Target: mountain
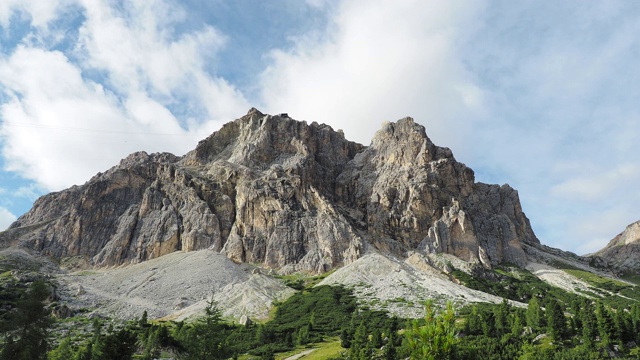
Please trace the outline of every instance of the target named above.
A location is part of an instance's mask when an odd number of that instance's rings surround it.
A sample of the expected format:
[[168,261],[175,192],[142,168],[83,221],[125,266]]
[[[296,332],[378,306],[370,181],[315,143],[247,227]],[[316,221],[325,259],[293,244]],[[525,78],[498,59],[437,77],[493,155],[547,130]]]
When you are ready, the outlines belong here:
[[503,262],[525,266],[528,261],[523,246],[538,246],[539,242],[522,210],[517,192],[508,185],[491,185],[475,182],[473,170],[456,160],[449,149],[434,145],[421,125],[408,118],[383,125],[368,147],[346,140],[342,132],[325,125],[293,120],[285,114],[273,116],[252,109],[244,116],[227,124],[197,145],[194,150],[181,157],[166,153],[152,154],[141,152],[132,154],[110,169],[95,176],[83,185],[43,196],[1,236],[5,244],[25,248],[62,261],[67,265],[104,267],[138,263],[178,251],[209,249],[221,252],[234,262],[256,264],[285,273],[297,272],[322,273],[354,262],[371,247],[404,259],[412,252],[451,254],[463,260],[490,268]]
[[640,273],[640,248],[640,221],[636,221],[626,227],[626,229],[611,240],[605,247],[594,254],[594,257],[602,258],[619,272],[624,273],[631,273],[635,274]]
[[[51,359],[96,357],[117,359],[137,357],[210,358],[246,357],[303,356],[317,349],[316,357],[382,358],[426,358],[411,349],[425,329],[442,328],[432,322],[446,319],[456,358],[473,359],[484,353],[503,358],[580,358],[627,357],[639,351],[640,293],[635,255],[640,232],[640,223],[634,223],[597,254],[585,257],[540,244],[521,208],[517,192],[509,186],[477,183],[472,170],[456,160],[449,149],[433,145],[424,128],[409,118],[383,124],[368,147],[346,140],[342,132],[325,125],[293,120],[286,114],[268,115],[251,108],[248,114],[223,126],[185,155],[135,153],[81,185],[43,196],[6,231],[0,233],[0,328],[10,330],[0,335],[1,358],[14,358],[30,338],[25,330],[39,328],[44,352],[49,339]],[[423,317],[429,319],[423,329],[404,320]],[[48,311],[57,318],[48,337]],[[429,304],[446,309],[436,316]],[[216,348],[217,357],[199,352]],[[42,321],[23,321],[38,313]]]

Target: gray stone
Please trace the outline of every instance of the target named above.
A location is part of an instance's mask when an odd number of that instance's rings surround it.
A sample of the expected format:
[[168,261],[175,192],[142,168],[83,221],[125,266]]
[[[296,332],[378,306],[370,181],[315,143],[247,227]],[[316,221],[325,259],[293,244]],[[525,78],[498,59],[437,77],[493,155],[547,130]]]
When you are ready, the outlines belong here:
[[252,108],[246,116],[225,125],[181,158],[167,153],[149,154],[142,152],[131,154],[116,166],[95,176],[83,185],[43,196],[0,237],[0,241],[16,243],[51,257],[82,259],[92,266],[114,266],[145,261],[179,250],[190,251],[209,248],[221,252],[234,261],[254,264],[283,273],[298,272],[320,273],[351,263],[364,254],[367,244],[402,257],[415,250],[448,253],[487,267],[503,262],[525,265],[526,257],[521,244],[539,244],[521,208],[517,193],[512,187],[476,183],[471,169],[456,161],[449,149],[435,146],[426,135],[424,127],[407,118],[382,126],[368,147],[346,140],[343,134],[326,125],[296,121],[284,115],[270,116]]
[[617,272],[624,273],[640,273],[640,239],[640,220],[627,226],[625,230],[612,239],[604,248],[593,255],[590,262],[599,267],[605,267],[612,266]]

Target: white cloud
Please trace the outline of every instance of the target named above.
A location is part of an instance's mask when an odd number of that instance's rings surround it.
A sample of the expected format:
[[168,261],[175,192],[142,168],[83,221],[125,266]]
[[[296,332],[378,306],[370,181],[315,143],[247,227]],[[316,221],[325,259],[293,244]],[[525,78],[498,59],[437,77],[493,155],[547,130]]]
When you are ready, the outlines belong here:
[[627,163],[615,165],[615,168],[598,169],[599,171],[584,173],[577,176],[564,178],[562,182],[552,187],[550,193],[551,196],[578,201],[602,201],[609,198],[616,193],[626,193],[640,182],[640,164]]
[[[272,113],[288,112],[295,119],[323,122],[344,130],[348,138],[367,144],[382,122],[411,116],[426,126],[428,135],[439,145],[451,147],[457,158],[475,169],[479,180],[510,184],[518,189],[523,205],[543,243],[576,250],[603,244],[637,216],[636,204],[640,199],[632,190],[640,179],[637,144],[640,139],[640,113],[637,109],[640,78],[640,15],[632,3],[614,0],[600,3],[487,2],[348,0],[344,1],[308,0],[305,4],[330,15],[328,26],[293,38],[292,46],[254,55],[265,60],[265,72],[247,91],[260,94],[263,110]],[[12,13],[28,14],[36,28],[13,53],[0,58],[0,88],[5,96],[0,115],[6,123],[0,129],[7,166],[52,190],[80,182],[116,163],[118,159],[135,150],[184,152],[222,123],[240,116],[251,106],[229,77],[216,72],[220,54],[234,45],[234,34],[222,34],[212,25],[190,23],[191,15],[173,1],[125,0],[122,6],[96,0],[0,1],[0,26],[7,26]],[[37,39],[53,38],[47,25],[77,6],[85,15],[73,52],[58,53]],[[179,134],[173,137],[143,136],[151,133]],[[98,129],[95,133],[79,129]]]
[[[639,216],[631,204],[637,204],[638,196],[630,195],[640,176],[636,150],[640,127],[637,99],[640,95],[639,39],[640,23],[636,6],[621,2],[581,4],[511,3],[489,6],[483,2],[427,2],[345,1],[333,9],[333,21],[327,30],[328,36],[301,36],[292,50],[275,50],[271,55],[272,63],[262,77],[263,98],[269,112],[287,112],[296,118],[325,122],[345,130],[346,136],[366,144],[383,120],[395,120],[407,114],[426,125],[428,135],[438,144],[451,147],[456,157],[478,171],[479,180],[502,183],[508,182],[518,189],[524,208],[544,243],[577,250],[586,242],[604,246],[615,226],[621,228]],[[595,223],[600,219],[599,231],[580,232],[586,218]],[[603,219],[602,213],[615,214]]]
[[481,90],[474,85],[472,77],[466,72],[457,52],[455,42],[466,37],[475,22],[474,16],[481,8],[480,3],[460,3],[445,1],[411,1],[399,2],[377,1],[370,2],[346,1],[335,9],[334,20],[328,31],[333,35],[326,41],[319,43],[311,36],[298,38],[296,47],[290,51],[275,51],[271,54],[272,64],[265,72],[262,79],[262,96],[269,112],[287,112],[297,118],[327,123],[344,130],[348,138],[367,144],[382,122],[386,120],[394,121],[405,116],[413,116],[418,122],[426,123],[429,133],[449,145],[457,144],[460,137],[443,128],[461,125],[475,117],[464,117],[472,110],[482,105]]
[[9,227],[17,218],[17,217],[4,207],[0,207],[0,231],[3,231]]
[[17,198],[23,198],[34,201],[47,189],[42,189],[42,186],[35,183],[31,183],[31,184],[19,187],[12,195]]
[[31,19],[32,26],[37,27],[45,27],[67,6],[73,1],[71,0],[48,0],[44,1],[40,0],[3,0],[0,4],[0,27],[6,29],[9,27],[12,15],[19,13],[27,14]]
[[[168,151],[181,154],[193,148],[197,142],[224,121],[237,117],[250,108],[244,97],[227,82],[210,74],[209,63],[224,43],[224,37],[210,27],[177,35],[173,33],[173,24],[185,16],[180,10],[163,1],[127,1],[126,13],[99,1],[83,0],[86,19],[82,25],[75,53],[69,54],[40,48],[35,44],[18,46],[13,53],[0,60],[0,88],[8,99],[0,108],[0,116],[4,121],[0,128],[6,168],[36,181],[49,190],[57,190],[86,181],[94,174],[117,164],[118,160],[135,151]],[[175,117],[170,107],[182,101],[184,109],[200,108],[204,110],[181,120]]]

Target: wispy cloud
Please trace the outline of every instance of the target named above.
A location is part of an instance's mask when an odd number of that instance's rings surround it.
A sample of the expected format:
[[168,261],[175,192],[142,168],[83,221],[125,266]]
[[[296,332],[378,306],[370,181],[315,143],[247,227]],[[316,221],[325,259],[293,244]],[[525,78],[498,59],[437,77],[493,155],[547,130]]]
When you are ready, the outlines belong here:
[[42,28],[47,26],[50,22],[56,18],[61,11],[73,1],[71,0],[49,0],[45,1],[37,0],[3,0],[0,4],[0,26],[4,29],[8,29],[10,25],[13,16],[26,16],[30,17],[30,22],[32,26]]

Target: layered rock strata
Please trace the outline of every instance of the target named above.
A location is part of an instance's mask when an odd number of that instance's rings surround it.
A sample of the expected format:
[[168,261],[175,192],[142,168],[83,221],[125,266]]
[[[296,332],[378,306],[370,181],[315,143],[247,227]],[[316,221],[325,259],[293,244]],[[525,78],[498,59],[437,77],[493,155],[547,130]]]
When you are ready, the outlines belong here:
[[611,240],[606,247],[594,254],[594,258],[601,258],[605,260],[607,264],[611,266],[619,272],[626,273],[640,273],[640,220],[627,226],[626,229]]
[[140,262],[179,250],[188,251],[209,248],[222,252],[236,262],[254,263],[288,272],[295,271],[322,272],[354,261],[363,254],[367,245],[402,256],[410,251],[445,252],[486,266],[506,262],[524,265],[527,261],[521,244],[539,244],[520,205],[517,192],[510,187],[476,183],[471,169],[456,161],[449,149],[435,146],[427,136],[424,128],[409,118],[385,124],[368,147],[346,140],[342,132],[325,125],[296,121],[284,114],[273,116],[251,109],[247,115],[224,126],[183,157],[166,154],[134,153],[104,173],[98,174],[83,185],[40,197],[29,212],[19,218],[2,237],[6,243],[18,244],[56,258],[79,257],[96,266],[108,266]]

